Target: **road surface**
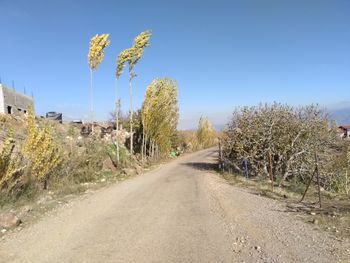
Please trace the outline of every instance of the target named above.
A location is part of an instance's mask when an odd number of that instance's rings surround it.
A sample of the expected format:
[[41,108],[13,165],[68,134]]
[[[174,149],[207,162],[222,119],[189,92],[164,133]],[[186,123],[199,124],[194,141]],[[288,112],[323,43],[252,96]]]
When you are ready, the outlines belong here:
[[350,258],[346,251],[348,244],[341,243],[327,234],[316,231],[311,224],[304,223],[293,215],[284,211],[283,206],[276,201],[258,196],[241,189],[229,185],[218,175],[212,172],[216,156],[215,148],[181,157],[153,171],[97,191],[71,201],[68,206],[58,208],[52,213],[29,227],[6,236],[5,240],[0,241],[0,262],[221,262],[345,262]]

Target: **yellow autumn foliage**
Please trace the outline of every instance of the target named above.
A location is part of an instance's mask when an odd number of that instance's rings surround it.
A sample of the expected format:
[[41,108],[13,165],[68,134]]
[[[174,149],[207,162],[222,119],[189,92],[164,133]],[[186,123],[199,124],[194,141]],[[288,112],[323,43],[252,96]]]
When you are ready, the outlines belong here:
[[1,188],[8,184],[8,183],[13,177],[17,170],[16,167],[16,163],[14,159],[12,158],[13,146],[12,141],[13,143],[12,132],[13,131],[9,131],[3,143],[2,150],[1,148],[0,155],[0,188]]
[[117,66],[116,71],[116,78],[119,78],[122,73],[125,63],[129,63],[129,71],[132,72],[134,67],[138,61],[142,56],[145,47],[149,46],[149,42],[151,35],[151,31],[149,30],[145,30],[147,31],[142,32],[137,36],[135,38],[133,44],[133,46],[122,51],[121,52],[118,56],[116,62]]
[[99,64],[100,64],[104,57],[104,50],[110,43],[109,39],[108,41],[109,34],[103,34],[99,35],[97,34],[91,38],[90,43],[88,55],[88,63],[91,69],[92,70],[96,69]]
[[135,55],[135,50],[132,46],[131,48],[128,48],[120,52],[120,53],[117,58],[116,62],[117,66],[116,71],[116,78],[119,78],[123,71],[125,63],[126,63],[133,60],[132,59]]
[[214,145],[216,136],[216,132],[214,128],[208,119],[204,117],[201,117],[199,121],[198,128],[196,132],[196,136],[198,145],[198,147],[202,148],[206,148],[210,147]]
[[61,163],[62,159],[60,151],[58,145],[54,142],[51,129],[47,125],[43,128],[36,127],[35,118],[32,108],[28,109],[28,119],[27,123],[28,127],[28,134],[23,149],[23,153],[25,157],[29,160],[30,164],[30,172],[31,176],[38,180],[42,180],[46,179],[50,172],[54,169]]

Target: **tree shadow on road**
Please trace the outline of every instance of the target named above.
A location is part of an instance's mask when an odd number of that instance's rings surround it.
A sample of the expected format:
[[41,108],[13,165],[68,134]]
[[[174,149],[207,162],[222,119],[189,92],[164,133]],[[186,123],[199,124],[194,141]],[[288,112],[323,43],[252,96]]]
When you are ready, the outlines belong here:
[[218,167],[219,168],[217,163],[213,163],[199,162],[188,162],[186,163],[182,163],[182,165],[187,166],[193,168],[197,170],[206,171],[218,171]]

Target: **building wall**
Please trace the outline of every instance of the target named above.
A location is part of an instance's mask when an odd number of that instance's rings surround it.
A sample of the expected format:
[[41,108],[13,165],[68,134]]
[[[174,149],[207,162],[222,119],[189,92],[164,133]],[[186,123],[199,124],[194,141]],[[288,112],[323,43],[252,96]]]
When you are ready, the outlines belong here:
[[34,107],[33,99],[29,96],[19,93],[0,84],[0,113],[10,114],[9,113],[9,106],[11,110],[11,114],[27,113],[28,109],[30,106]]

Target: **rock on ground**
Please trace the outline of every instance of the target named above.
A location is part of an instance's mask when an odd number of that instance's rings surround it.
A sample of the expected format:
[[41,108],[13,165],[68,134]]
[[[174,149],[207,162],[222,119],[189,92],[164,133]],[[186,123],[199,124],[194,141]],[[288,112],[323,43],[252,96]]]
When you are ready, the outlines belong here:
[[0,226],[4,228],[10,228],[18,226],[21,222],[21,221],[14,213],[8,212],[10,213],[6,213],[0,214]]

